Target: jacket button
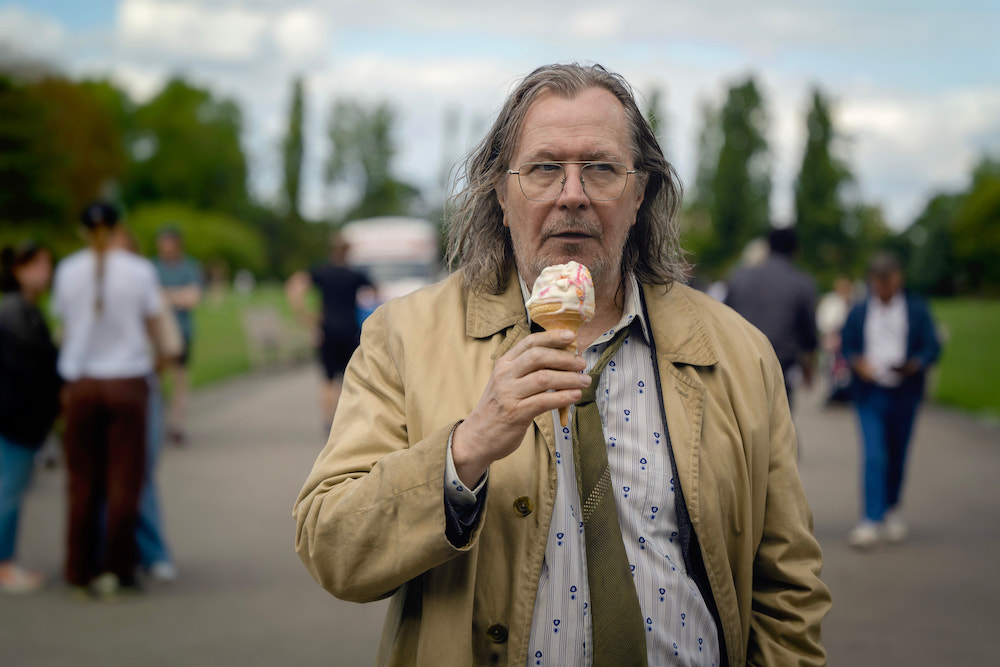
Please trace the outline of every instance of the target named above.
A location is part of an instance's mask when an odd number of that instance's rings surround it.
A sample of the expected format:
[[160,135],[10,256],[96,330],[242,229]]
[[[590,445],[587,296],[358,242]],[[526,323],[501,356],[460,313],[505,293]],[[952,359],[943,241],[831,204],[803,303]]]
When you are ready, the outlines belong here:
[[508,630],[506,626],[497,623],[490,626],[487,631],[490,640],[495,643],[503,643],[507,641],[508,637]]
[[533,512],[533,503],[529,496],[523,496],[516,499],[513,504],[513,508],[518,515],[523,517],[528,515]]

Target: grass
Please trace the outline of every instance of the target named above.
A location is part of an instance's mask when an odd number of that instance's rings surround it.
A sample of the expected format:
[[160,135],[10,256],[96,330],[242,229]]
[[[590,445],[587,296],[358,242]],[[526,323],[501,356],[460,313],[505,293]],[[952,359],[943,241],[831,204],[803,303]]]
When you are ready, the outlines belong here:
[[[303,356],[307,335],[294,319],[280,286],[264,284],[247,295],[230,290],[220,294],[207,294],[195,313],[195,335],[190,370],[192,387],[200,387],[249,371],[257,364],[283,362]],[[273,311],[281,323],[282,337],[272,357],[264,358],[254,349],[244,326],[245,316],[250,311]]]
[[971,411],[1000,417],[1000,300],[949,299],[932,301],[932,309],[938,324],[945,332],[944,348],[939,366],[934,397],[939,402]]

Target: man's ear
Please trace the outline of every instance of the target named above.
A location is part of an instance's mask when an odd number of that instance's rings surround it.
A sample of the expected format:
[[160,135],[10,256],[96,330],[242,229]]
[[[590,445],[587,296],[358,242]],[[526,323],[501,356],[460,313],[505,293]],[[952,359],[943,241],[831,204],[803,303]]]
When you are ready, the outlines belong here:
[[507,220],[506,208],[505,201],[505,193],[503,193],[499,187],[494,189],[498,202],[503,214],[502,222],[505,227],[509,227]]

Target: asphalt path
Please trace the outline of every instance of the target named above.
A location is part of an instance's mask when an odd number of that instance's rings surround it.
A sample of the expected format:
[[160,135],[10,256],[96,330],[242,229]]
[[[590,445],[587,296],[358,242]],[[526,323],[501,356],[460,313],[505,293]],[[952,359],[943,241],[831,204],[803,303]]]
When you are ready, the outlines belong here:
[[[0,666],[31,666],[370,665],[373,661],[387,603],[361,605],[335,600],[314,583],[293,552],[292,504],[323,442],[317,407],[318,374],[310,367],[256,374],[200,391],[191,403],[191,445],[165,449],[159,473],[167,530],[181,576],[174,584],[152,587],[143,595],[110,603],[78,602],[59,581],[65,527],[64,471],[39,469],[22,517],[20,559],[50,575],[52,583],[38,595],[0,598]],[[834,608],[822,627],[831,665],[884,666],[1000,665],[1000,438],[1000,426],[932,406],[923,411],[916,432],[904,498],[912,535],[905,544],[861,553],[847,547],[844,538],[858,516],[858,443],[853,413],[846,409],[824,410],[815,396],[804,395],[795,413],[801,441],[800,467],[825,555],[824,577],[834,594]]]

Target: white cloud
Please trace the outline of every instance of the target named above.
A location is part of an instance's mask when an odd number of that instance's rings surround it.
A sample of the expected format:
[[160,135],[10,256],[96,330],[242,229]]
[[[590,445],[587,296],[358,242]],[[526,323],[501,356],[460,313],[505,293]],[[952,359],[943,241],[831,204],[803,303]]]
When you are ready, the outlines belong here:
[[45,16],[14,6],[0,7],[0,47],[7,47],[19,54],[27,55],[31,57],[47,59],[58,55],[66,47],[67,37],[65,28],[60,24]]
[[274,40],[283,56],[293,62],[304,62],[319,57],[327,46],[328,33],[326,16],[316,10],[305,8],[293,8],[280,14],[274,24],[273,32]]
[[268,26],[268,15],[238,6],[211,7],[195,1],[179,0],[124,0],[119,7],[117,25],[122,46],[141,51],[159,51],[185,58],[194,57],[225,61],[241,61],[254,57],[260,48]]

